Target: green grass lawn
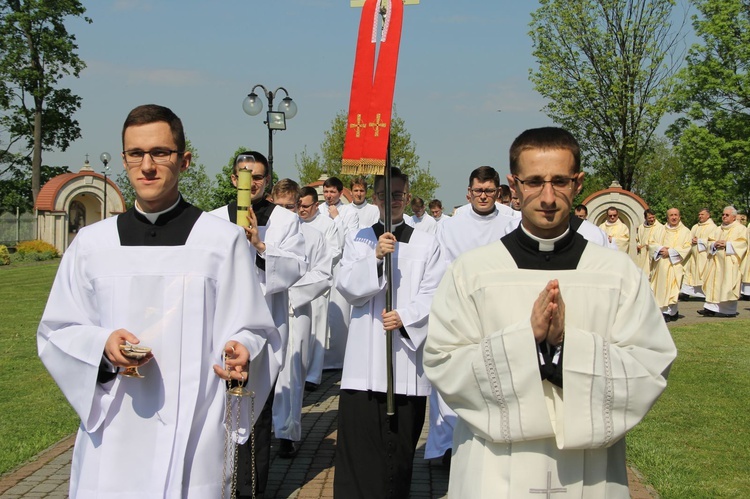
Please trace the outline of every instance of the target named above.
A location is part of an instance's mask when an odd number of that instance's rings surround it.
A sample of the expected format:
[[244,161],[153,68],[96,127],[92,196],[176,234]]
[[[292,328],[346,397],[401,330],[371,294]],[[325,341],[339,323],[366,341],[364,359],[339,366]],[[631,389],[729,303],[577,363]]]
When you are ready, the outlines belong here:
[[78,425],[78,419],[38,358],[36,342],[36,332],[59,261],[59,260],[31,265],[0,267],[0,308],[2,312],[0,329],[0,475],[27,461],[36,454],[74,432]]
[[664,499],[675,498],[737,498],[750,496],[750,367],[750,321],[719,320],[705,324],[677,327],[671,331],[678,349],[678,356],[671,370],[666,391],[643,422],[630,432],[627,437],[628,459],[646,478]]

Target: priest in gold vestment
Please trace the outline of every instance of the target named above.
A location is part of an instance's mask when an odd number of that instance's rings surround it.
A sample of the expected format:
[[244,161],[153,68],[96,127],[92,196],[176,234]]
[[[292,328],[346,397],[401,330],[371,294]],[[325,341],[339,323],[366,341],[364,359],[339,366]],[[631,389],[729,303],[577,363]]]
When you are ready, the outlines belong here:
[[619,219],[619,212],[616,207],[610,206],[607,211],[607,220],[599,226],[608,236],[610,243],[614,243],[619,251],[621,251],[627,254],[629,251],[629,246],[630,236],[628,227]]
[[651,268],[653,260],[649,253],[649,244],[651,243],[655,230],[663,225],[657,220],[654,211],[647,208],[644,212],[644,222],[636,228],[636,254],[635,261],[638,267],[650,278],[651,272]]
[[703,289],[703,275],[704,275],[708,257],[708,236],[717,228],[710,216],[710,211],[706,208],[702,208],[698,214],[698,223],[691,228],[691,254],[684,267],[684,277],[681,292],[687,295],[702,298],[706,298]]
[[689,257],[691,248],[691,235],[689,230],[682,224],[680,212],[677,208],[670,208],[667,212],[667,224],[657,228],[648,249],[654,263],[651,281],[651,286],[654,296],[666,322],[678,320],[678,299],[684,272],[683,265]]
[[704,308],[698,311],[700,315],[715,317],[734,317],[738,315],[737,308],[737,303],[740,296],[741,280],[740,264],[747,251],[748,244],[746,227],[737,221],[737,210],[731,206],[726,206],[723,211],[721,226],[716,228],[708,239],[709,255],[704,277],[704,291],[706,296]]

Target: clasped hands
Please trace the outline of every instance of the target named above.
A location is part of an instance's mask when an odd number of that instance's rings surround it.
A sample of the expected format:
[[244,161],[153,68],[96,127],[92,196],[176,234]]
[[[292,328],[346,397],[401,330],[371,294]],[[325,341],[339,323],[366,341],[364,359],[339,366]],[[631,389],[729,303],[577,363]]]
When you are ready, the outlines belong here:
[[[224,360],[225,366],[214,365],[213,370],[218,377],[225,380],[247,381],[247,368],[250,357],[249,352],[245,346],[236,341],[228,341],[224,348]],[[127,342],[137,345],[141,341],[132,333],[124,329],[119,329],[111,333],[105,344],[104,353],[108,360],[116,367],[125,368],[142,366],[154,358],[152,353],[147,354],[144,358],[138,360],[125,357],[119,347]]]
[[551,345],[556,346],[560,345],[564,339],[565,321],[565,306],[557,280],[551,280],[547,284],[543,291],[539,295],[532,308],[531,321],[532,330],[537,344],[546,341]]

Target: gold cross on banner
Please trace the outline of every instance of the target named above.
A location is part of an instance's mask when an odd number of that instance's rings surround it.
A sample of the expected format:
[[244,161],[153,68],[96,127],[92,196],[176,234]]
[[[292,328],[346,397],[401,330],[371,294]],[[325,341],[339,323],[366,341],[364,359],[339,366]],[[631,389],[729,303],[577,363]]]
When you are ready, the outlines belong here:
[[[357,114],[357,121],[356,123],[352,123],[350,124],[350,128],[356,128],[356,137],[359,138],[360,136],[361,129],[366,127],[367,126],[361,119],[361,114]],[[379,113],[378,115],[378,119],[380,117]]]
[[381,113],[377,113],[375,122],[370,122],[367,126],[374,128],[374,136],[377,137],[379,136],[379,132],[380,128],[384,128],[386,127],[386,123],[380,121],[381,117]]

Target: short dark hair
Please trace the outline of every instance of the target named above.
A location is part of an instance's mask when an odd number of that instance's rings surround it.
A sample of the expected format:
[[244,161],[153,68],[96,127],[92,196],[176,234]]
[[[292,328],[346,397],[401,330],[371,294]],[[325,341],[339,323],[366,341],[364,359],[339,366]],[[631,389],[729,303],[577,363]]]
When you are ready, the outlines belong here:
[[298,183],[293,180],[288,178],[285,178],[278,181],[273,187],[271,193],[274,198],[281,195],[288,194],[292,194],[298,202],[300,195],[300,188]]
[[269,172],[269,164],[267,159],[262,153],[255,151],[248,150],[240,153],[235,157],[233,167],[233,172],[236,176],[237,172],[237,163],[240,156],[253,156],[257,162],[263,164],[264,168],[264,176],[267,176]]
[[[407,174],[403,173],[399,168],[395,167],[391,167],[391,179],[401,179],[404,183],[408,191],[409,179]],[[373,185],[373,190],[377,191],[379,186],[385,181],[384,175],[376,175]]]
[[421,198],[416,196],[411,199],[411,203],[410,203],[412,207],[424,207],[424,200]]
[[516,175],[519,169],[518,161],[522,152],[532,149],[550,150],[559,149],[567,150],[571,152],[574,158],[574,169],[575,173],[580,172],[581,168],[580,147],[577,141],[573,135],[565,129],[557,127],[543,127],[527,130],[522,133],[515,139],[510,148],[509,157],[511,174]]
[[305,186],[300,189],[300,191],[299,195],[300,199],[307,196],[311,196],[313,200],[317,203],[319,200],[318,192],[313,188],[309,186]]
[[606,212],[613,211],[617,212],[619,215],[619,210],[615,207],[613,206],[611,206],[607,208]]
[[429,207],[430,209],[437,208],[442,209],[443,207],[442,202],[438,199],[434,199],[429,202]]
[[652,209],[648,208],[644,210],[644,217],[646,217],[648,215],[654,215],[655,217],[655,213]]
[[511,191],[509,186],[505,184],[498,185],[499,193],[498,197],[500,200],[511,199]]
[[323,186],[326,187],[334,187],[338,190],[336,191],[342,192],[344,188],[343,182],[338,178],[336,177],[329,177],[324,181]]
[[489,166],[480,166],[471,172],[469,179],[469,186],[470,188],[475,178],[478,182],[483,183],[488,181],[492,181],[495,185],[495,187],[499,187],[500,183],[499,175],[495,169]]
[[130,111],[123,125],[122,132],[122,141],[124,149],[124,138],[126,129],[133,126],[139,126],[159,122],[164,122],[169,125],[173,139],[180,153],[185,152],[186,143],[183,125],[179,117],[170,109],[163,106],[152,104],[148,104],[139,106]]
[[587,207],[583,204],[578,204],[580,205],[575,206],[574,211],[582,211],[586,214],[588,215],[588,211]]

